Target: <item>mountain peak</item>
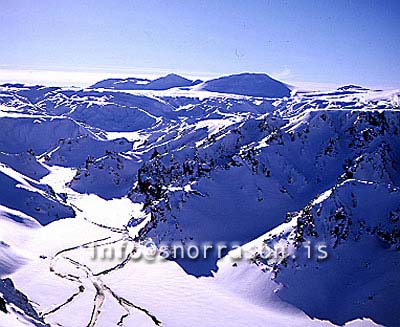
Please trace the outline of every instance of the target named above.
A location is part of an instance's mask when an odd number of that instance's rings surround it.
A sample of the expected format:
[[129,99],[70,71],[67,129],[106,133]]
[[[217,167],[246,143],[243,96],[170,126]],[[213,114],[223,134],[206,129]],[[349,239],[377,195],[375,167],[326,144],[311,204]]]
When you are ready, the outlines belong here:
[[114,79],[106,79],[96,83],[89,88],[103,88],[125,90],[165,90],[176,87],[186,87],[194,85],[199,83],[199,81],[193,81],[174,73],[171,73],[167,75],[160,77],[156,79],[152,80],[141,78],[134,78],[134,77],[123,79],[124,78]]
[[208,91],[244,95],[263,97],[282,97],[290,95],[290,89],[283,83],[272,78],[268,75],[264,73],[252,73],[247,72],[243,73],[225,76],[205,82],[203,89]]
[[156,79],[152,81],[147,85],[148,89],[157,90],[163,90],[175,87],[185,87],[193,85],[193,81],[189,79],[183,77],[174,73],[171,73],[167,75]]
[[342,86],[337,88],[337,90],[344,91],[365,91],[369,89],[358,85],[349,84],[349,85]]

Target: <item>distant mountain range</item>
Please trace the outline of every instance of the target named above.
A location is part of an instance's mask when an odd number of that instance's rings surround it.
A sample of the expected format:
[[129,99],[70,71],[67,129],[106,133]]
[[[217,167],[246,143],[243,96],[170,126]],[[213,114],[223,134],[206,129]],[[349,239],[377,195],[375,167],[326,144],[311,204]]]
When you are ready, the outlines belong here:
[[285,84],[273,79],[266,74],[245,73],[227,76],[204,82],[200,80],[193,81],[175,74],[170,74],[153,80],[133,78],[121,79],[107,79],[94,84],[89,88],[99,88],[125,90],[166,90],[172,88],[189,88],[195,86],[199,90],[205,90],[214,92],[253,96],[266,97],[281,97],[290,95],[290,90]]

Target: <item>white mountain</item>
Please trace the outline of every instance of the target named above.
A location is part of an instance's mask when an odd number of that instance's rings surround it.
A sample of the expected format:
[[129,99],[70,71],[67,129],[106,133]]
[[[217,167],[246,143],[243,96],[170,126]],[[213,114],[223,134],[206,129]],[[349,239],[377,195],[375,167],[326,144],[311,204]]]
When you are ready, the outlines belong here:
[[288,96],[290,95],[290,89],[285,84],[274,79],[265,74],[247,73],[240,74],[232,75],[222,77],[205,82],[202,88],[205,90],[216,92],[244,95],[259,97],[270,97],[272,98]]

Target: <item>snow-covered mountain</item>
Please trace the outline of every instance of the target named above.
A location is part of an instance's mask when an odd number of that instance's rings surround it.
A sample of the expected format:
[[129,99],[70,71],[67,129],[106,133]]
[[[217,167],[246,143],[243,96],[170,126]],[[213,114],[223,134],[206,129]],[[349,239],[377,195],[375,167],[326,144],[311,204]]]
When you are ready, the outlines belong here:
[[193,81],[189,79],[183,77],[176,74],[169,74],[167,75],[153,80],[138,78],[116,79],[108,79],[98,82],[91,86],[91,88],[102,88],[122,90],[166,90],[171,88],[180,87],[187,87],[195,85],[202,82],[199,80]]
[[[400,221],[400,121],[399,90],[374,90],[352,85],[327,92],[296,92],[265,74],[245,74],[227,76],[204,82],[195,82],[173,74],[151,81],[137,78],[104,80],[86,89],[75,89],[7,84],[0,86],[0,279],[0,326],[266,326],[398,326],[400,322]],[[194,244],[226,245],[219,254],[213,247],[206,258],[192,259],[187,257],[163,260],[160,253],[153,262],[133,259],[136,254],[149,248],[149,240],[158,248],[182,245],[185,252]],[[265,254],[273,249],[282,251],[275,258]],[[246,253],[240,261],[237,253]]]
[[203,89],[210,91],[224,93],[254,96],[257,97],[282,97],[290,95],[290,89],[285,84],[274,79],[265,74],[247,73],[243,73],[241,74],[226,76],[211,80],[204,83]]

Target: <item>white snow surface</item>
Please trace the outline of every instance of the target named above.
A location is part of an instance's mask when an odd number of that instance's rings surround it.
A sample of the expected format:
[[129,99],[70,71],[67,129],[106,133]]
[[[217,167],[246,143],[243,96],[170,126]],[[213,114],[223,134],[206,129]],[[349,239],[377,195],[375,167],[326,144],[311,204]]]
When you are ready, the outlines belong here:
[[[0,300],[4,299],[8,313],[0,311],[0,327],[27,326],[172,326],[352,326],[396,326],[400,320],[398,294],[400,289],[399,252],[400,187],[399,90],[373,90],[351,87],[325,92],[296,92],[280,97],[251,96],[247,93],[252,79],[233,83],[238,78],[218,80],[216,92],[208,91],[215,82],[196,84],[174,74],[155,81],[135,79],[103,81],[84,90],[20,86],[0,86],[0,278],[10,278],[20,293],[16,302],[9,288],[0,288]],[[145,251],[149,239],[156,244],[202,242],[237,244],[239,248],[228,247],[222,259],[212,255],[206,260],[130,260],[136,251]],[[328,244],[330,260],[319,262],[302,258],[302,246],[307,242]],[[272,248],[283,246],[298,259],[280,258],[274,261],[260,259],[259,247],[265,244]],[[264,75],[255,90],[262,93],[270,82]],[[235,259],[241,250],[250,256],[240,261]]]

